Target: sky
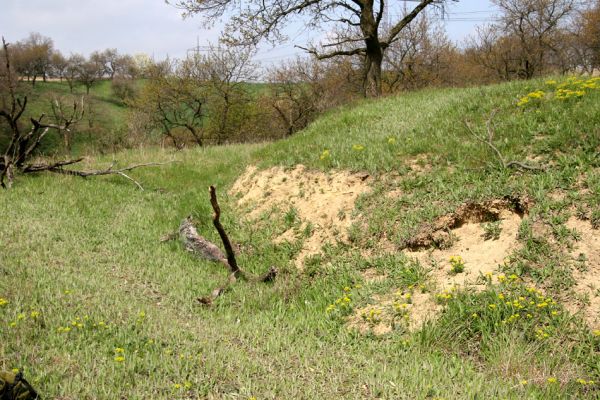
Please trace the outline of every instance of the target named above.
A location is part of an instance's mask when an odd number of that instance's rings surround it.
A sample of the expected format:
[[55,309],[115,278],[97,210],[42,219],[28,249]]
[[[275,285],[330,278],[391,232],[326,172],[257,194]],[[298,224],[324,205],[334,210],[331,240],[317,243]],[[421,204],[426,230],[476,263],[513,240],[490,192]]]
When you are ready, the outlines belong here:
[[[87,55],[96,50],[116,47],[123,54],[146,53],[158,60],[167,57],[182,58],[198,43],[203,46],[217,41],[222,24],[217,23],[211,30],[203,26],[200,18],[181,19],[181,11],[167,4],[162,0],[0,0],[0,34],[10,42],[25,38],[31,32],[38,32],[53,39],[55,47],[65,54],[80,53]],[[461,0],[450,5],[447,16],[444,22],[450,39],[460,44],[474,29],[476,25],[489,21],[494,16],[494,8],[489,0]],[[255,59],[266,64],[276,63],[301,53],[293,44],[301,45],[321,37],[323,33],[296,28],[289,31],[289,42],[278,46],[262,45]]]

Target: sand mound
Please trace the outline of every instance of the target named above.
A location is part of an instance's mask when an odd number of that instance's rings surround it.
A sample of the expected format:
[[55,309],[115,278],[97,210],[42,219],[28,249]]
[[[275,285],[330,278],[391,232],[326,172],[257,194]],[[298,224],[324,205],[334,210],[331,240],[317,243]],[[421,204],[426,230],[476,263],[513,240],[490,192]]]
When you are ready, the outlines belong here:
[[[400,302],[403,326],[409,330],[417,330],[427,321],[435,317],[442,307],[436,301],[436,297],[466,286],[477,289],[484,286],[484,281],[478,278],[494,273],[510,254],[518,248],[518,233],[522,218],[522,214],[515,210],[514,202],[505,200],[482,203],[471,203],[463,205],[455,212],[440,218],[430,226],[424,227],[416,243],[430,247],[417,250],[407,250],[406,254],[431,270],[427,284],[427,294],[415,289],[410,291],[410,302],[405,302],[402,297],[394,299],[394,295],[372,297],[373,304],[355,311],[349,320],[349,327],[363,332],[371,332],[376,335],[388,333],[398,325],[398,302]],[[483,223],[495,223],[500,230],[496,239],[486,238]],[[464,266],[464,272],[452,273],[450,257],[460,257]],[[435,246],[444,244],[442,249]]]
[[[274,240],[277,242],[297,240],[297,233],[303,231],[307,224],[312,225],[311,234],[304,242],[301,252],[296,260],[296,265],[301,268],[304,260],[308,255],[318,254],[324,244],[347,240],[347,229],[352,224],[351,214],[357,197],[369,190],[368,181],[369,176],[365,174],[353,174],[344,171],[326,172],[308,170],[304,165],[298,165],[292,169],[277,167],[259,171],[253,166],[248,167],[243,175],[235,183],[229,193],[241,196],[237,204],[253,208],[249,213],[249,219],[256,219],[263,213],[277,207],[282,212],[294,209],[302,223],[301,229],[290,229]],[[283,217],[280,213],[273,215],[277,218]]]
[[576,297],[574,304],[566,304],[567,308],[573,312],[582,310],[583,316],[592,328],[596,329],[600,328],[600,231],[594,229],[589,221],[582,221],[572,216],[566,223],[567,228],[574,230],[580,235],[580,239],[575,244],[571,254],[573,261],[573,275],[576,281],[575,291]]
[[[498,215],[498,220],[500,231],[498,240],[484,238],[485,231],[481,223],[475,219],[451,230],[448,235],[451,245],[445,249],[434,249],[405,252],[408,256],[416,259],[423,265],[432,269],[431,276],[439,290],[446,290],[455,286],[474,285],[479,277],[495,271],[499,265],[503,264],[506,257],[516,250],[518,245],[518,231],[523,217],[516,213],[508,210],[501,210]],[[465,264],[464,272],[455,274],[451,273],[450,257],[460,256]]]

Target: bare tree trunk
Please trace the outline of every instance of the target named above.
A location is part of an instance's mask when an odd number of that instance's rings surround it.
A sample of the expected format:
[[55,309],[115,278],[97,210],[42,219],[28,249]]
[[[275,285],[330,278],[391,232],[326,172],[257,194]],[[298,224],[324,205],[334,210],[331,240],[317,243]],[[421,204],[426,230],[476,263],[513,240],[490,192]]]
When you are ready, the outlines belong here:
[[367,53],[365,61],[365,70],[364,89],[366,97],[377,97],[381,95],[381,88],[382,82],[381,78],[383,54],[381,47],[378,43],[375,45],[369,46],[367,43]]

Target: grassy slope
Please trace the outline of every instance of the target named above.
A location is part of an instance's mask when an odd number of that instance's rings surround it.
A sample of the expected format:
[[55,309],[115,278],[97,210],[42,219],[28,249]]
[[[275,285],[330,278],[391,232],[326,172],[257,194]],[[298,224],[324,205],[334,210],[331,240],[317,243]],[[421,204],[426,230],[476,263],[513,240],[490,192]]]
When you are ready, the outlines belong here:
[[[573,383],[520,385],[518,380],[534,378],[506,372],[499,356],[507,346],[515,351],[515,363],[543,364],[550,374],[568,362],[586,378],[598,379],[596,344],[584,332],[576,356],[564,351],[565,343],[558,340],[533,348],[518,330],[504,330],[488,326],[481,338],[464,335],[456,318],[463,304],[484,301],[473,295],[452,304],[442,320],[413,335],[399,332],[383,337],[363,337],[345,329],[342,318],[329,318],[324,311],[345,286],[360,282],[358,270],[368,264],[354,249],[330,248],[325,257],[332,265],[301,274],[288,264],[299,245],[275,246],[270,243],[272,232],[282,228],[284,220],[244,224],[225,190],[249,163],[293,165],[300,162],[319,169],[344,168],[369,171],[377,177],[373,193],[362,198],[357,207],[369,216],[368,229],[356,229],[352,236],[357,247],[370,247],[384,234],[399,246],[418,224],[445,213],[466,200],[493,198],[510,193],[529,194],[537,201],[531,217],[553,219],[559,227],[570,205],[550,202],[546,194],[558,188],[571,189],[582,180],[591,190],[584,196],[573,192],[567,199],[597,211],[600,200],[600,180],[597,155],[600,138],[599,93],[566,102],[551,100],[523,111],[514,106],[518,97],[545,85],[540,81],[462,90],[427,91],[362,104],[329,114],[292,139],[268,145],[234,146],[178,152],[148,150],[118,154],[120,164],[177,159],[177,164],[134,172],[147,189],[144,193],[117,177],[83,180],[58,176],[20,177],[16,187],[0,196],[0,214],[4,216],[0,236],[0,296],[9,302],[0,308],[0,370],[21,367],[46,397],[79,398],[389,398],[486,398],[525,398],[596,397],[596,391]],[[158,244],[158,237],[176,228],[181,218],[191,213],[199,219],[202,233],[218,241],[210,225],[206,186],[217,183],[224,208],[224,224],[245,250],[239,262],[254,273],[276,264],[283,271],[273,286],[238,283],[210,309],[200,307],[194,301],[226,278],[221,266],[194,260],[175,243]],[[524,159],[527,154],[539,155],[552,167],[545,173],[514,174],[498,168],[489,150],[472,138],[463,125],[464,118],[481,130],[491,109],[500,108],[496,124],[500,149],[510,158]],[[407,158],[425,153],[434,169],[426,176],[407,175]],[[553,263],[544,276],[522,271],[525,279],[558,280],[548,290],[559,295],[561,264]],[[402,256],[378,260],[374,263],[400,279],[405,266]],[[359,303],[381,288],[366,286],[355,294]],[[398,187],[408,194],[391,200],[381,194]],[[89,160],[91,166],[111,160]],[[319,158],[326,148],[331,156]]]
[[[126,116],[127,108],[112,92],[110,80],[104,80],[95,84],[90,90],[89,96],[87,96],[85,87],[76,84],[72,94],[66,82],[50,81],[46,82],[38,81],[34,88],[25,83],[21,86],[29,96],[29,105],[24,120],[31,116],[37,118],[43,113],[52,117],[52,110],[49,103],[55,99],[60,99],[66,108],[64,114],[69,115],[73,101],[80,102],[82,95],[86,98],[85,113],[83,121],[79,123],[74,135],[72,153],[76,155],[88,153],[99,146],[99,137],[103,137],[104,142],[115,140],[126,127]],[[61,138],[54,132],[50,132],[40,151],[47,153],[63,152]]]

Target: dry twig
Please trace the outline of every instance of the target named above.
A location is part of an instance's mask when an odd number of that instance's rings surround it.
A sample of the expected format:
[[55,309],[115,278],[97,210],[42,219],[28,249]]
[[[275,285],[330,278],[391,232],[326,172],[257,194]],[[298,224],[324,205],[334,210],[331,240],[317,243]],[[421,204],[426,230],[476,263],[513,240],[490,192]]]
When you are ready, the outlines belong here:
[[107,169],[101,170],[80,170],[64,169],[63,166],[71,165],[82,161],[83,157],[78,159],[65,161],[61,161],[51,164],[31,164],[24,167],[22,173],[34,173],[44,171],[73,176],[78,176],[84,178],[92,176],[98,176],[115,174],[130,180],[136,184],[140,190],[144,190],[141,184],[130,176],[124,173],[139,168],[151,166],[158,166],[172,163],[175,161],[171,161],[160,163],[145,163],[132,165],[124,168],[114,169],[115,163],[114,161]]
[[505,159],[497,147],[493,143],[495,132],[493,125],[493,120],[499,110],[500,109],[494,109],[491,113],[489,118],[486,121],[486,126],[487,136],[478,134],[473,130],[469,122],[465,120],[464,123],[470,133],[477,139],[485,144],[492,149],[499,161],[503,169],[513,168],[515,167],[528,170],[546,170],[542,167],[532,166],[515,160],[507,161]]

